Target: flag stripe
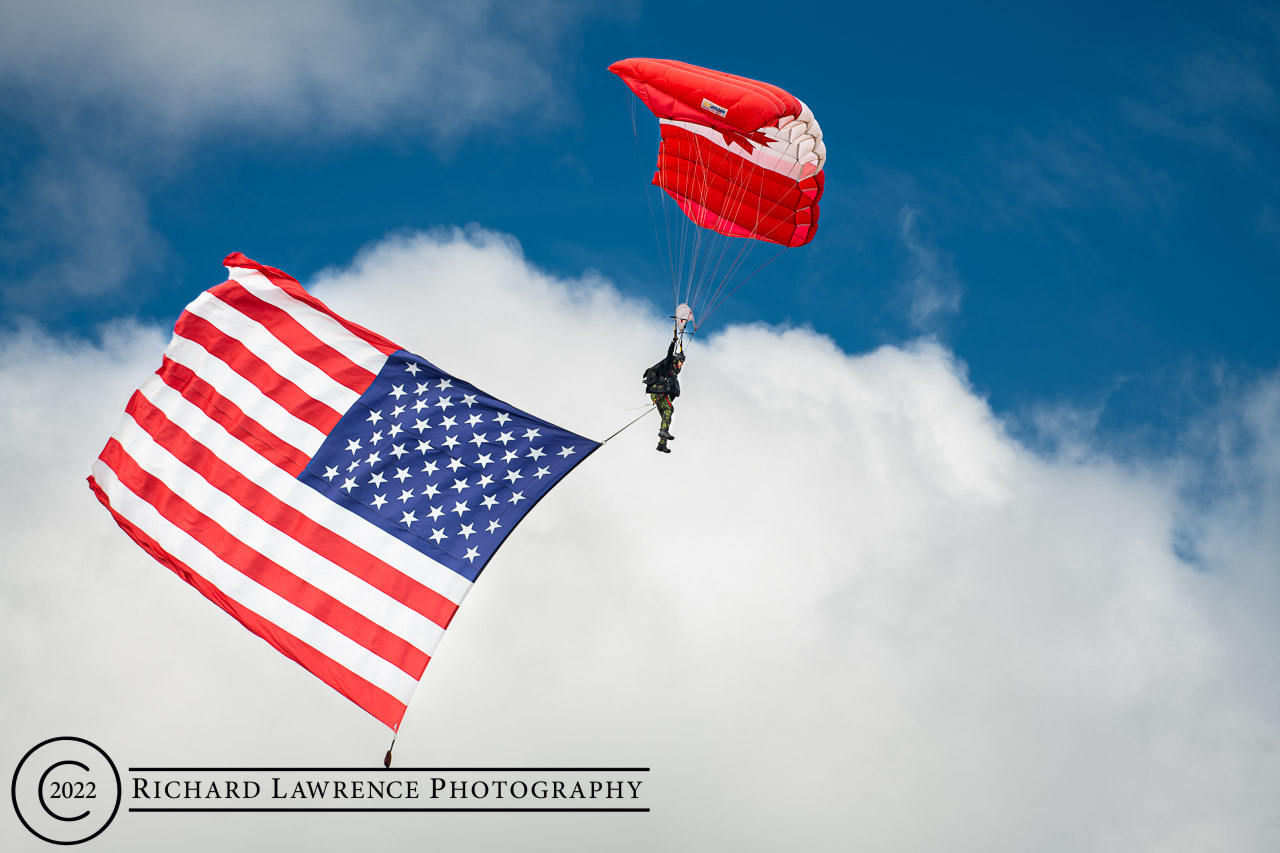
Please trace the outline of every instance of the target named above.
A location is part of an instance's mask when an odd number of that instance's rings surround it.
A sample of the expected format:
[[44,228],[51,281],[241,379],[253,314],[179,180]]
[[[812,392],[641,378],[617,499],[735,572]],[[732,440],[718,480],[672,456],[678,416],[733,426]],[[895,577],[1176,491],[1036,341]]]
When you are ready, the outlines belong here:
[[[188,306],[187,314],[197,316],[217,329],[218,333],[239,343],[281,377],[294,385],[307,396],[319,401],[337,414],[344,412],[355,402],[377,375],[356,368],[365,380],[363,387],[353,390],[330,376],[278,337],[276,329],[264,327],[260,321],[241,312],[238,307],[217,298],[218,294],[234,295],[233,291],[222,290],[209,292]],[[311,354],[345,361],[337,352]],[[306,341],[299,339],[300,346],[305,350]],[[248,300],[240,299],[242,305]]]
[[472,586],[470,581],[358,516],[338,506],[312,488],[270,464],[225,432],[221,425],[210,421],[199,407],[160,381],[147,381],[138,392],[174,423],[217,456],[274,497],[379,561],[395,568],[418,583],[433,590],[456,606],[460,604]]
[[[249,582],[270,593],[280,602],[290,606],[313,620],[316,627],[310,633],[327,628],[343,636],[412,677],[419,678],[427,662],[427,655],[369,620],[342,602],[299,577],[270,558],[256,551],[145,468],[125,451],[117,439],[111,439],[98,458],[112,470],[123,485],[136,495],[147,494],[149,503],[167,520],[233,572],[215,584],[232,597]],[[274,600],[268,600],[273,605],[261,614],[273,619],[285,608]]]
[[230,277],[240,279],[240,269],[245,269],[259,272],[275,285],[299,302],[308,305],[316,311],[329,316],[347,332],[380,351],[384,355],[390,355],[401,348],[386,338],[338,315],[309,293],[292,277],[277,269],[257,263],[239,253],[233,253],[224,260],[224,266],[228,268]]
[[[458,605],[338,536],[276,497],[225,462],[171,420],[141,395],[135,395],[126,410],[133,420],[158,445],[261,522],[286,535],[296,559],[303,565],[320,558],[330,565],[330,570],[348,573],[379,592],[377,600],[356,608],[373,619],[379,607],[389,610],[385,623],[428,654],[433,653],[443,631],[456,611]],[[117,431],[116,436],[135,458],[141,458],[133,440]],[[344,600],[359,601],[365,593],[355,588]],[[401,606],[413,614],[411,619],[394,615]],[[297,553],[297,548],[305,548],[306,553]]]
[[141,499],[128,492],[102,462],[96,462],[89,480],[90,487],[118,524],[139,546],[254,633],[391,728],[396,729],[412,693],[412,685],[398,696],[379,686],[339,663],[329,654],[301,640],[297,636],[225,594],[221,590],[160,544],[151,534],[175,536],[177,532],[171,528]]
[[279,373],[273,366],[254,352],[241,340],[226,334],[212,323],[195,313],[188,311],[182,314],[175,328],[175,334],[196,344],[250,383],[267,398],[282,407],[292,416],[327,434],[341,420],[341,413],[305,391],[295,382]]
[[199,409],[213,422],[268,461],[294,476],[301,474],[309,462],[307,454],[291,446],[248,416],[235,404],[219,393],[196,375],[188,368],[173,361],[166,356],[157,375],[159,379]]
[[379,339],[386,347],[375,346],[353,331],[323,305],[299,298],[293,289],[285,289],[257,270],[234,268],[229,271],[231,278],[250,293],[267,303],[283,310],[311,334],[326,343],[354,364],[374,374],[379,371],[387,356],[399,348],[384,339]]
[[[210,292],[220,301],[246,318],[259,324],[263,330],[275,338],[297,357],[304,359],[311,369],[319,372],[355,395],[346,402],[333,406],[343,411],[368,388],[375,378],[385,357],[373,349],[365,346],[366,350],[378,359],[369,366],[378,369],[369,369],[354,362],[343,353],[306,328],[294,315],[280,306],[267,302],[234,279],[215,288]],[[299,313],[314,314],[303,306],[297,306],[293,309]]]
[[167,357],[189,369],[239,408],[243,413],[268,429],[269,433],[278,437],[310,457],[323,445],[326,434],[295,416],[218,358],[212,356],[201,346],[182,337],[175,336],[166,352]]

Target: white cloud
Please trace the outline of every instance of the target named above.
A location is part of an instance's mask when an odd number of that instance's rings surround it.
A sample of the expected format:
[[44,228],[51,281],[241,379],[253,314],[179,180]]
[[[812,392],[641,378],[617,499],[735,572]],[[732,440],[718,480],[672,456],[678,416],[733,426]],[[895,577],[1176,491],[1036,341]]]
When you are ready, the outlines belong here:
[[532,3],[515,23],[500,3],[480,2],[462,4],[362,3],[351,0],[278,0],[274,2],[162,2],[127,0],[106,4],[73,0],[55,0],[10,8],[0,40],[0,78],[32,92],[42,111],[52,115],[124,113],[119,119],[160,138],[228,127],[261,133],[284,129],[329,133],[414,124],[444,147],[453,147],[477,125],[508,124],[514,115],[545,119],[556,107],[557,96],[544,52],[556,42],[556,29],[573,17],[564,3]]
[[[692,347],[669,456],[655,454],[652,417],[621,433],[545,499],[493,562],[454,622],[411,707],[396,748],[399,766],[651,766],[652,814],[621,816],[223,816],[217,820],[124,813],[94,844],[105,850],[250,848],[344,849],[364,839],[484,849],[1202,850],[1269,851],[1280,833],[1280,688],[1276,683],[1280,486],[1280,386],[1275,377],[1247,397],[1235,419],[1256,478],[1194,508],[1205,571],[1187,566],[1174,551],[1175,528],[1188,511],[1173,476],[1087,451],[1063,461],[1039,457],[1009,438],[949,351],[931,342],[851,356],[812,332],[729,327]],[[251,635],[135,548],[91,497],[83,479],[131,389],[156,365],[165,334],[135,330],[92,348],[28,335],[5,340],[0,365],[7,477],[2,595],[4,753],[11,765],[35,742],[71,732],[99,742],[123,765],[376,766],[389,739],[384,728]],[[600,439],[629,421],[644,402],[638,375],[665,348],[665,319],[595,280],[559,281],[529,267],[510,239],[476,231],[407,236],[381,243],[312,284],[330,306],[517,405]],[[6,849],[25,840],[12,820],[1,829]]]
[[390,133],[409,148],[430,147],[445,157],[475,139],[480,128],[521,128],[524,133],[561,126],[576,108],[563,94],[561,49],[590,9],[588,3],[548,0],[520,3],[369,3],[356,0],[191,0],[187,2],[53,0],[7,5],[0,33],[0,113],[39,140],[39,152],[21,176],[0,191],[9,237],[0,247],[0,256],[23,273],[0,283],[10,309],[24,306],[33,280],[60,285],[47,291],[97,295],[114,290],[125,281],[123,259],[157,258],[166,246],[151,227],[147,194],[183,168],[187,153],[196,142],[234,138],[247,145],[283,140],[299,147]]
[[907,312],[911,327],[917,332],[936,332],[939,326],[960,310],[962,287],[954,269],[952,256],[933,245],[920,233],[919,211],[909,206],[901,208],[899,215],[900,238],[908,253],[907,278],[899,286],[908,304]]

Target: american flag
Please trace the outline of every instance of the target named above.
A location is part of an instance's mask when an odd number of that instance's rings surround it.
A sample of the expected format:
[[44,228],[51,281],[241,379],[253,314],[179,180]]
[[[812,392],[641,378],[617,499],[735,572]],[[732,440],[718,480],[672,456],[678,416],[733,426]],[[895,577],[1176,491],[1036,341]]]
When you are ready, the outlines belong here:
[[236,253],[224,260],[230,278],[186,306],[158,371],[132,395],[122,420],[93,466],[89,484],[120,525],[140,546],[255,633],[396,731],[408,702],[456,609],[490,559],[528,511],[599,444],[511,406],[332,312],[287,275]]

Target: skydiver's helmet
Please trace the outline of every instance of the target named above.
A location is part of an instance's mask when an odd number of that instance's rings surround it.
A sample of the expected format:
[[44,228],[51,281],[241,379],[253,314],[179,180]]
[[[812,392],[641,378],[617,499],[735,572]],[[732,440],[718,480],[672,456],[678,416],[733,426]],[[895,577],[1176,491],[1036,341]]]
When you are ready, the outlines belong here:
[[676,353],[673,365],[673,371],[680,372],[686,358],[685,352],[681,351]]

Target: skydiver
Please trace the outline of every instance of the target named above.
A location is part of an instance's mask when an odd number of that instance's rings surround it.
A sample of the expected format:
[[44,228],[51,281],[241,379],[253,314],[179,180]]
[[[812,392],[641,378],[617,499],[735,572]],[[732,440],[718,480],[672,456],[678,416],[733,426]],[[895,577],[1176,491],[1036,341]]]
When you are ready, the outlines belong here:
[[660,427],[658,432],[659,442],[656,449],[660,452],[671,453],[666,443],[675,438],[669,431],[674,409],[673,399],[680,395],[678,376],[685,360],[684,350],[676,351],[678,336],[673,331],[673,338],[664,359],[647,370],[644,375],[646,390],[661,416]]

